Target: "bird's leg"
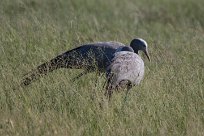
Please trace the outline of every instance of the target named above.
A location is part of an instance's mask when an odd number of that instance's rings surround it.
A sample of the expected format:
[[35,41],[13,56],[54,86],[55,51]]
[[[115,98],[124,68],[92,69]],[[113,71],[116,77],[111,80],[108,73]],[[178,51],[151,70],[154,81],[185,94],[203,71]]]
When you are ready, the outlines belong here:
[[130,91],[130,89],[133,87],[131,86],[133,85],[129,84],[128,83],[126,93],[122,107],[122,111],[124,108],[124,106],[127,101],[128,95]]
[[113,93],[112,89],[113,91],[113,89],[111,85],[107,84],[105,94],[104,94],[108,99],[110,101]]
[[127,87],[125,98],[124,97],[124,102],[128,101],[127,100],[128,94],[130,89],[131,88]]
[[130,85],[129,83],[127,86],[127,89],[125,97],[125,101],[127,101],[128,94],[130,90],[132,87],[131,83]]

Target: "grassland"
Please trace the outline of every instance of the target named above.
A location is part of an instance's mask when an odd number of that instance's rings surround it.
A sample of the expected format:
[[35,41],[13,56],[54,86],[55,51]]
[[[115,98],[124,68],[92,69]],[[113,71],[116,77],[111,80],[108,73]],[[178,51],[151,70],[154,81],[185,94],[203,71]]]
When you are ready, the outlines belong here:
[[[1,0],[0,3],[0,135],[69,135],[105,135],[122,135],[187,135],[191,136],[204,135],[204,7],[204,0],[127,0],[123,1],[117,0],[30,0]],[[124,93],[114,94],[112,101],[108,103],[105,101],[103,109],[100,109],[99,104],[104,92],[103,85],[105,81],[105,77],[97,77],[96,73],[88,74],[75,82],[69,81],[81,70],[62,69],[54,72],[25,88],[18,87],[19,82],[25,73],[60,53],[78,46],[83,43],[87,43],[99,41],[118,41],[127,44],[135,37],[142,37],[149,43],[149,50],[152,61],[151,63],[143,56],[145,63],[145,77],[142,83],[138,86],[133,88],[124,107],[123,104]],[[97,85],[94,85],[96,79],[98,81]]]

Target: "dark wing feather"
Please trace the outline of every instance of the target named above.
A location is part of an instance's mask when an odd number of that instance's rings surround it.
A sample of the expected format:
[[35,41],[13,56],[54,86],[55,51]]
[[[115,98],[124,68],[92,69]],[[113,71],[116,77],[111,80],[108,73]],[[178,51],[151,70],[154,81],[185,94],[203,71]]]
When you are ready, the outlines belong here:
[[103,71],[110,62],[112,56],[118,47],[122,46],[122,44],[114,42],[103,42],[101,43],[97,43],[85,45],[78,47],[63,53],[52,59],[38,66],[34,69],[25,75],[21,83],[22,86],[29,85],[33,81],[46,74],[60,68],[67,68],[84,69],[91,72],[92,71],[96,68],[97,68],[101,71]]

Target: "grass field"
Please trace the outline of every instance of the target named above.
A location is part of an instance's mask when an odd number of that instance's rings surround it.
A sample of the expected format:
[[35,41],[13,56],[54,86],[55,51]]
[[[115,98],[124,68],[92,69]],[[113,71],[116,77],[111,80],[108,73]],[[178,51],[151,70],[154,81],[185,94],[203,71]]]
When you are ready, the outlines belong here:
[[[198,0],[99,0],[1,0],[0,3],[0,135],[17,135],[21,136],[26,135],[70,135],[74,136],[83,135],[89,136],[106,135],[118,136],[131,135],[176,135],[180,136],[185,135],[191,136],[204,135],[204,7],[204,0]],[[95,73],[89,74],[81,78],[75,82],[69,80],[82,70],[63,69],[53,72],[25,88],[17,87],[24,74],[44,62],[67,50],[77,47],[81,44],[99,41],[118,41],[127,44],[135,37],[140,37],[144,39],[148,42],[150,55],[152,61],[150,62],[142,55],[145,62],[145,75],[144,79],[140,85],[133,88],[130,93],[126,104],[123,103],[124,93],[115,93],[112,100],[108,103],[105,99],[103,109],[100,109],[99,104],[104,93],[103,85],[105,81],[105,77],[97,77]],[[97,79],[98,81],[97,85],[93,85]]]

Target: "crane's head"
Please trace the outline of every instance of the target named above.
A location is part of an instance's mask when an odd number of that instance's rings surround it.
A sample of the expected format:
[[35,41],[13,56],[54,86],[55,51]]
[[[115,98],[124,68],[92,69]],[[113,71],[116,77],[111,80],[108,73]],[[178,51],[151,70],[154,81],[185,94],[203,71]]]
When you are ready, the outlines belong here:
[[146,41],[140,38],[135,38],[137,39],[133,39],[130,44],[131,47],[133,48],[134,52],[138,54],[139,49],[140,50],[144,52],[150,62],[150,59],[148,51],[148,46]]

